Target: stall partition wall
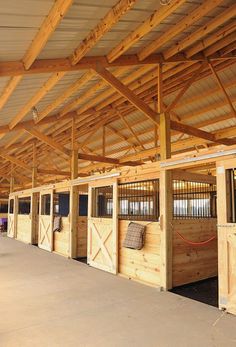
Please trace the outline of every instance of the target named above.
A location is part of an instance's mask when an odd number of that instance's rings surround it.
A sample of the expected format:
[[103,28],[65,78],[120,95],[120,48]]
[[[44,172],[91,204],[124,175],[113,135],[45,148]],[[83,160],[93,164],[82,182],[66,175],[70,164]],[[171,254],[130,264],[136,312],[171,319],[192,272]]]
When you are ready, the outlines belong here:
[[142,282],[149,285],[156,286],[160,286],[160,241],[161,235],[160,224],[159,222],[137,221],[133,221],[141,224],[146,225],[146,234],[144,247],[140,250],[136,250],[123,247],[123,242],[125,238],[127,231],[128,226],[131,221],[127,220],[120,220],[118,225],[119,229],[119,273],[130,279]]
[[[187,241],[194,242],[200,242],[211,238],[217,234],[216,226],[217,220],[215,219],[201,219],[197,220],[173,220],[173,258],[172,281],[173,287],[195,282],[205,279],[217,276],[218,272],[217,266],[218,262],[217,255],[217,238],[205,245],[199,246],[192,245]],[[178,232],[183,235],[187,242],[182,240],[177,233]]]
[[7,236],[11,238],[15,238],[16,234],[16,221],[18,206],[18,200],[17,196],[11,196],[9,197],[8,214],[8,225]]
[[[194,217],[194,218],[182,216],[178,218],[173,218],[171,222],[172,226],[172,286],[174,287],[189,283],[197,282],[197,281],[217,276],[218,270],[217,232],[217,219],[209,217],[205,218]],[[189,182],[216,184],[216,177],[175,170],[172,174],[173,180],[181,180]],[[202,241],[206,241],[212,238],[215,238],[207,244],[201,244]],[[182,200],[186,198],[186,194],[184,192]],[[195,196],[195,198],[201,197],[201,194]]]
[[32,238],[31,234],[32,230],[32,222],[31,207],[32,195],[20,195],[22,196],[18,196],[18,210],[16,222],[16,239],[23,242],[30,244],[32,242]]
[[88,230],[87,216],[78,216],[78,228],[77,249],[77,257],[87,257],[87,228]]
[[[94,267],[116,274],[118,271],[118,225],[117,218],[118,214],[117,207],[117,179],[112,179],[110,180],[105,180],[99,183],[91,182],[89,184],[88,211],[88,264]],[[99,192],[100,187],[103,191],[108,190],[110,194],[111,211],[110,215],[104,216],[102,212],[98,207],[98,200],[101,196]]]
[[233,171],[236,167],[236,160],[235,159],[219,162],[217,166],[217,181],[218,203],[218,253],[219,275],[219,308],[224,309],[233,314],[236,314],[236,220],[235,216],[236,212],[235,206],[236,200],[236,194],[235,174],[232,175]]

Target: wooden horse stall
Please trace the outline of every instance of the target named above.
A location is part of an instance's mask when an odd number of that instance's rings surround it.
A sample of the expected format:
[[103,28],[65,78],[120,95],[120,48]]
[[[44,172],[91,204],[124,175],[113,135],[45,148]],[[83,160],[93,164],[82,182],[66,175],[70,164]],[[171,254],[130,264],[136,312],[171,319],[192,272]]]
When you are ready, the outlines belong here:
[[172,230],[173,234],[172,243],[172,286],[175,287],[182,285],[217,276],[218,272],[217,249],[217,230],[216,207],[216,177],[207,175],[197,174],[179,170],[172,171],[172,192],[173,196],[172,201],[173,211],[172,218]]
[[78,186],[78,196],[79,202],[77,226],[78,226],[77,231],[77,258],[82,260],[86,260],[87,256],[87,242],[88,234],[87,230],[88,226],[88,185],[86,184],[87,185],[82,185]]
[[32,227],[31,206],[31,202],[32,194],[19,194],[18,197],[18,211],[16,219],[16,236],[17,240],[24,242],[29,244],[32,243]]
[[236,315],[236,160],[234,159],[225,160],[217,163],[217,194],[218,226],[218,255],[219,277],[219,308]]
[[[160,245],[161,241],[159,215],[159,174],[157,164],[152,164],[146,164],[141,168],[130,169],[123,171],[118,181],[118,191],[119,221],[118,228],[119,250],[119,265],[118,269],[120,274],[130,279],[138,281],[150,285],[160,287]],[[124,247],[124,241],[127,234],[128,226],[132,222],[146,226],[145,240],[142,249],[133,249]]]
[[18,200],[17,196],[13,195],[10,195],[9,197],[8,210],[8,223],[7,232],[7,236],[11,238],[15,238],[16,234],[16,224],[18,205]]
[[117,211],[117,178],[112,178],[103,180],[98,177],[96,181],[89,183],[88,212],[88,250],[87,255],[88,264],[99,269],[116,274],[118,270],[118,234]]
[[53,195],[53,251],[59,254],[64,256],[69,257],[70,253],[70,192],[69,188],[66,189],[64,188],[54,190]]

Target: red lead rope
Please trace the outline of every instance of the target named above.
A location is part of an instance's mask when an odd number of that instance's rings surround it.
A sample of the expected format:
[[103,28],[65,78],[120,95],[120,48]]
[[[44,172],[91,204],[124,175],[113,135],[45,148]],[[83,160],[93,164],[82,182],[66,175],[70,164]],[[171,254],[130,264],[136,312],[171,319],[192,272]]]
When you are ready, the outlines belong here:
[[188,240],[182,235],[177,231],[176,230],[177,235],[186,243],[193,246],[203,246],[207,244],[216,239],[216,236],[212,236],[212,237],[205,241],[199,242],[195,242]]

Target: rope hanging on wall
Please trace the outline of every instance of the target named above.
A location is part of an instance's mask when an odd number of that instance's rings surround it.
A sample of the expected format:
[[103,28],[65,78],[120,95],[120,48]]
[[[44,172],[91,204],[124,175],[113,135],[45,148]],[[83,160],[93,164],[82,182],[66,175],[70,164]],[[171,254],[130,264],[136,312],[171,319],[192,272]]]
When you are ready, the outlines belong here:
[[169,5],[171,1],[172,0],[160,0],[160,4],[163,6]]
[[179,237],[180,238],[186,243],[193,246],[203,246],[207,244],[216,239],[216,236],[213,236],[207,240],[199,242],[195,242],[188,240],[182,235],[177,231],[176,232]]

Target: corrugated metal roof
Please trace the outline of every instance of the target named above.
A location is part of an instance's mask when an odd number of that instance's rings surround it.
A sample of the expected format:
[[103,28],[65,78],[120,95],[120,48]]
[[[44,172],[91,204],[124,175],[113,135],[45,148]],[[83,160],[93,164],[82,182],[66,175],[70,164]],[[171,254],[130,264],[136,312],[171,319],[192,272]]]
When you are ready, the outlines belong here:
[[22,58],[28,48],[34,37],[55,1],[51,0],[22,0],[20,1],[10,0],[0,2],[0,61],[15,60],[23,59]]
[[[22,58],[43,21],[54,3],[52,0],[23,0],[18,3],[14,0],[0,2],[0,60],[17,60]],[[44,58],[57,58],[69,56],[91,30],[117,2],[117,0],[105,0],[101,1],[89,0],[75,0],[73,4],[49,40],[39,57]],[[207,131],[214,131],[236,125],[234,118],[226,119],[230,109],[221,90],[214,93],[207,92],[218,88],[213,75],[206,78],[195,82],[187,91],[174,111],[188,124],[192,125],[201,123],[208,124],[203,128]],[[120,20],[96,45],[87,55],[105,55],[124,38],[160,7],[160,2],[155,0],[138,0],[134,6]],[[25,76],[0,112],[0,125],[8,124],[47,80],[51,74]],[[138,52],[154,39],[160,37],[200,4],[204,1],[189,0],[170,16],[130,48],[125,54]],[[125,118],[146,148],[153,146],[154,132],[154,124],[141,111],[136,111]],[[66,89],[86,72],[69,72],[47,94],[37,105],[37,109],[41,111],[58,97],[64,93]],[[225,0],[220,6],[163,45],[158,51],[161,52],[186,37],[198,28],[217,16],[228,6],[234,3],[234,0]],[[118,136],[110,133],[107,138],[108,150],[114,157],[126,152],[129,145]],[[96,84],[100,81],[101,77],[95,76],[81,88],[49,114],[55,114],[64,106],[76,98],[80,98]],[[138,144],[130,131],[121,120],[117,119],[111,125],[117,132]],[[219,72],[219,76],[224,84],[236,80],[236,71],[235,65]],[[101,130],[98,131],[88,146],[91,150],[101,153]],[[49,134],[55,129],[58,134],[67,127],[59,123],[38,128]],[[79,109],[94,99],[99,94],[111,88],[105,85],[80,104]],[[14,133],[9,133],[1,141],[2,146],[14,139]],[[235,87],[226,89],[235,104],[236,98],[236,91]],[[0,78],[0,94],[6,85],[10,78]],[[118,78],[128,76],[140,67],[131,67]],[[165,103],[169,104],[176,96],[177,92],[165,97]],[[211,124],[219,116],[225,117],[225,121]],[[32,119],[32,115],[30,111],[23,120]],[[82,131],[81,142],[88,136]],[[24,140],[29,136],[22,133],[20,140]],[[179,139],[179,134],[172,138],[172,142]],[[220,103],[220,107],[211,108],[216,103]],[[87,122],[91,117],[82,118]],[[182,138],[189,138],[185,134]],[[93,106],[97,107],[97,101]],[[205,96],[203,92],[207,91]],[[112,91],[111,95],[116,92]],[[98,116],[95,121],[99,120]]]

